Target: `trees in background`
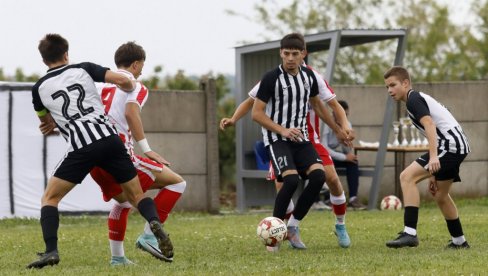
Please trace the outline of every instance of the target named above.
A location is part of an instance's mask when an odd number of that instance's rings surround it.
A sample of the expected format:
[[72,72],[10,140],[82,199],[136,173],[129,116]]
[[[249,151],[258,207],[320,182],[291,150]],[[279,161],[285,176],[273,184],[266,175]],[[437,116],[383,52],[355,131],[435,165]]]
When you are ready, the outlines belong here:
[[[367,0],[358,1],[354,0],[292,0],[285,3],[275,0],[262,0],[255,8],[255,15],[247,18],[261,23],[265,27],[264,40],[277,39],[289,32],[298,32],[309,34],[337,29],[404,28],[408,29],[407,46],[404,63],[414,75],[416,81],[442,81],[475,80],[486,78],[488,66],[487,62],[488,46],[488,1],[469,1],[464,3],[471,5],[467,23],[463,24],[452,20],[457,11],[449,10],[444,1],[416,0],[395,1]],[[334,83],[383,83],[382,74],[393,60],[396,43],[382,42],[352,47],[346,47],[339,51],[333,79]],[[325,58],[320,58],[319,53],[312,55],[313,65],[319,69],[326,67]]]

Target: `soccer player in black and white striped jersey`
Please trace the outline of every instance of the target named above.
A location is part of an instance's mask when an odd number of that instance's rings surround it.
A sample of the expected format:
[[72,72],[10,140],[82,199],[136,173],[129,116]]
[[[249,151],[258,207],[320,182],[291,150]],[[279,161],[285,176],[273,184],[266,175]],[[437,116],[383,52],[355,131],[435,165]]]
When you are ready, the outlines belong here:
[[168,236],[162,229],[153,200],[149,197],[144,196],[138,180],[136,171],[126,150],[115,129],[108,120],[104,113],[104,108],[94,82],[107,82],[115,84],[125,91],[130,92],[135,88],[135,82],[123,74],[116,73],[92,63],[69,64],[67,40],[57,34],[47,34],[40,42],[38,48],[44,62],[49,68],[47,74],[32,87],[33,105],[41,122],[40,129],[43,134],[48,135],[57,127],[68,143],[68,151],[55,169],[49,180],[41,201],[41,216],[40,221],[46,248],[45,252],[41,254],[39,259],[29,264],[26,268],[41,268],[47,265],[55,265],[59,263],[59,258],[57,244],[57,233],[59,226],[58,204],[67,193],[85,178],[88,173],[96,166],[101,167],[112,175],[122,187],[132,205],[137,208],[150,224],[153,231],[158,240],[161,252],[171,258],[173,254],[173,248]]
[[[306,121],[309,105],[323,121],[328,122],[327,111],[325,105],[318,96],[318,80],[312,70],[302,65],[306,54],[304,37],[300,34],[292,33],[284,37],[280,43],[280,55],[283,63],[275,69],[265,74],[260,84],[252,110],[252,118],[262,126],[263,140],[270,156],[275,174],[283,179],[283,185],[276,197],[273,216],[281,219],[285,218],[287,207],[299,183],[299,175],[310,180],[299,198],[292,215],[288,221],[288,239],[293,247],[297,249],[305,249],[306,247],[300,239],[298,224],[306,215],[325,182],[325,175],[322,161],[309,139]],[[349,139],[347,129],[340,129],[342,137]]]
[[453,182],[460,182],[459,171],[460,166],[470,150],[467,138],[459,124],[447,108],[425,93],[413,90],[409,73],[405,68],[396,65],[385,72],[384,78],[388,93],[397,101],[402,101],[406,103],[408,115],[412,120],[414,125],[427,137],[429,145],[429,151],[412,162],[400,175],[401,188],[403,193],[405,210],[404,215],[404,229],[396,239],[385,243],[389,247],[394,248],[418,246],[417,227],[420,198],[417,183],[429,177],[429,189],[442,213],[446,221],[448,230],[452,239],[446,247],[456,249],[469,247],[464,235],[456,206],[449,194]]

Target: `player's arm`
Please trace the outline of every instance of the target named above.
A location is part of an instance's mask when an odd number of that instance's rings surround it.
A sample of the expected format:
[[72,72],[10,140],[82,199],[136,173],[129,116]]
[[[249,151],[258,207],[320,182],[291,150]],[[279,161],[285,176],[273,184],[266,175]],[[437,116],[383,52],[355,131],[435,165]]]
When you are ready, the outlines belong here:
[[253,106],[254,100],[252,97],[248,97],[247,99],[242,102],[241,103],[237,108],[231,118],[223,118],[220,122],[220,129],[224,131],[226,127],[235,125],[235,123],[248,113],[252,108]]
[[125,92],[131,92],[135,89],[136,85],[136,81],[123,74],[107,70],[105,74],[105,82],[114,84],[118,86],[119,88]]
[[151,149],[145,136],[144,130],[140,113],[141,108],[138,103],[132,102],[127,102],[125,110],[125,116],[129,126],[132,135],[137,142],[139,146],[146,156],[151,159],[161,164],[170,165],[170,163],[163,158],[157,153]]
[[310,103],[313,109],[316,113],[334,132],[339,140],[347,146],[352,146],[352,144],[349,136],[345,129],[340,126],[336,124],[334,120],[328,111],[325,105],[318,96],[314,96],[310,98]]
[[344,109],[343,108],[336,99],[335,97],[327,102],[327,104],[332,110],[339,124],[349,137],[351,141],[355,138],[353,130],[351,129]]
[[38,113],[38,117],[41,123],[40,122],[39,128],[42,134],[47,136],[50,135],[58,135],[59,133],[55,130],[57,126],[51,114],[46,110],[45,112],[36,112]]
[[431,174],[437,172],[440,168],[440,164],[437,153],[437,139],[436,126],[431,116],[423,116],[420,120],[420,122],[424,128],[426,136],[428,141],[429,149],[429,158],[428,169]]
[[266,103],[258,98],[256,98],[253,105],[252,110],[252,119],[258,123],[265,128],[280,135],[293,141],[299,141],[303,140],[303,136],[300,130],[296,128],[291,128],[287,129],[271,120],[265,113]]

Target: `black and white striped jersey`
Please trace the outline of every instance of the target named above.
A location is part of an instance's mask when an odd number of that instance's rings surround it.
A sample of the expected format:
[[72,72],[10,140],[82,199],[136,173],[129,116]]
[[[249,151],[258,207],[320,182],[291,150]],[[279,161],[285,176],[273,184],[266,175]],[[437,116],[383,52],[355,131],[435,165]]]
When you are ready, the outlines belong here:
[[[282,64],[275,69],[265,74],[261,81],[259,89],[257,93],[257,98],[267,103],[265,113],[276,123],[286,128],[300,128],[302,133],[306,141],[309,141],[306,119],[309,107],[309,98],[318,95],[318,82],[316,76],[312,70],[304,66],[300,66],[298,74],[295,76],[288,73],[283,69]],[[263,127],[262,130],[264,145],[268,145],[278,140],[291,141],[288,139]]]
[[436,126],[438,149],[442,152],[449,152],[459,154],[466,154],[471,151],[467,138],[460,125],[448,109],[433,98],[425,93],[411,90],[408,93],[406,105],[408,114],[416,128],[418,128],[425,137],[425,131],[420,122],[421,118],[427,115],[431,117]]
[[82,148],[97,140],[113,135],[117,133],[114,127],[109,121],[104,112],[104,108],[94,82],[105,82],[105,74],[108,69],[95,64],[86,62],[78,64],[66,65],[50,69],[32,88],[32,93],[34,109],[40,114],[44,111],[50,112],[58,127],[60,132],[69,144],[68,152]]

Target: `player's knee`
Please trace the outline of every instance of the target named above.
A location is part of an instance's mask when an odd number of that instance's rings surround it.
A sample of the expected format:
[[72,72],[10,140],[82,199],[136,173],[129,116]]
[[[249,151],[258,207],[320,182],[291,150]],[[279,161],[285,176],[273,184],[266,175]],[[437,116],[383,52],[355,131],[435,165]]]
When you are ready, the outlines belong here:
[[315,169],[309,173],[308,177],[310,181],[310,183],[314,183],[316,185],[320,185],[321,188],[324,182],[325,184],[325,173],[323,170],[319,169]]
[[290,174],[283,177],[283,188],[288,187],[296,189],[300,180],[298,174]]
[[182,180],[180,183],[169,185],[164,188],[178,193],[183,193],[185,191],[186,187],[187,186],[186,181]]

